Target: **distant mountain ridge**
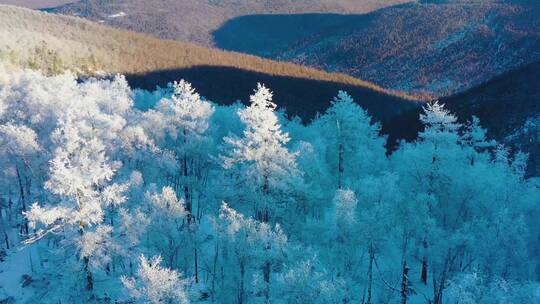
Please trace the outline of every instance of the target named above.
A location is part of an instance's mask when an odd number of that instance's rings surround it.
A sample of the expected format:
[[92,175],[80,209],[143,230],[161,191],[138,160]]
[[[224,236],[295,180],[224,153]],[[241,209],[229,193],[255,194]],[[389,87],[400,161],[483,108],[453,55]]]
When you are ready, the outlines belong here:
[[382,87],[420,95],[446,96],[472,88],[497,75],[540,59],[540,2],[524,0],[464,1],[346,0],[259,1],[239,0],[191,0],[171,1],[86,0],[53,9],[64,14],[77,15],[114,26],[148,33],[159,37],[194,42],[199,44],[307,65],[331,72],[339,72],[376,83]]
[[[219,0],[89,0],[85,0],[53,9],[52,11],[65,14],[81,16],[97,22],[102,22],[112,26],[139,32],[145,32],[161,38],[172,39],[191,42],[206,46],[214,46],[213,38],[211,33],[221,27],[226,21],[240,16],[256,14],[286,14],[309,13],[324,13],[328,12],[341,13],[366,13],[387,6],[412,1],[410,0],[316,0]],[[110,16],[124,11],[125,15],[121,18],[111,18]]]
[[314,14],[294,15],[257,15],[245,16],[230,20],[214,34],[216,45],[222,48],[277,59],[299,63],[334,72],[341,72],[377,83],[382,86],[411,93],[429,93],[435,96],[446,96],[468,89],[502,73],[540,59],[540,2],[530,4],[520,1],[467,2],[453,1],[446,3],[413,3],[390,7],[365,15]]
[[[313,118],[317,112],[325,111],[333,97],[341,90],[346,90],[379,121],[386,122],[403,113],[418,106],[412,97],[388,91],[374,85],[343,74],[331,74],[310,68],[251,56],[205,48],[192,44],[154,38],[147,35],[106,27],[81,18],[46,13],[10,6],[0,6],[0,61],[10,62],[19,66],[41,69],[48,73],[57,73],[67,69],[75,71],[82,75],[96,75],[120,73],[125,75],[132,86],[153,89],[158,85],[164,87],[170,82],[184,78],[192,83],[202,95],[214,101],[226,104],[241,100],[245,101],[259,82],[263,82],[275,92],[275,102],[292,116],[297,115],[306,120]],[[401,138],[402,129],[385,130]]]
[[[110,28],[78,18],[49,14],[7,6],[0,7],[0,59],[37,68],[44,68],[53,72],[67,68],[87,72],[104,71],[108,73],[123,72],[133,85],[150,89],[184,77],[193,83],[203,95],[213,100],[229,103],[246,98],[258,80],[265,83],[276,92],[276,101],[292,115],[298,115],[307,120],[311,119],[316,113],[324,111],[338,90],[346,90],[378,120],[383,122],[383,128],[392,141],[399,138],[414,139],[421,126],[418,121],[419,105],[409,101],[411,97],[390,92],[371,84],[340,74],[331,74],[295,65],[261,59],[256,57],[213,50],[185,43],[157,39],[144,35]],[[522,67],[514,69],[459,94],[441,100],[462,119],[467,120],[472,115],[479,116],[484,127],[496,138],[530,153],[532,170],[540,171],[540,126],[540,87],[540,60]],[[27,62],[21,62],[21,56],[26,56]],[[319,19],[323,15],[313,15]],[[288,24],[275,24],[282,27]]]

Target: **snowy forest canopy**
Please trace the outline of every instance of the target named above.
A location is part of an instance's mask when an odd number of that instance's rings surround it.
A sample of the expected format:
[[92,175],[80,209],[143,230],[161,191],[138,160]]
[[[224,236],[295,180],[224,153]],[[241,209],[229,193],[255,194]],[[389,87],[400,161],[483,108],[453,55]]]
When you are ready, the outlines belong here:
[[0,298],[19,303],[349,303],[540,303],[539,265],[540,247],[540,183],[537,178],[525,178],[527,155],[512,151],[488,138],[478,119],[463,125],[439,103],[427,104],[420,118],[425,127],[415,142],[403,142],[388,156],[380,127],[346,92],[337,92],[330,108],[307,125],[298,119],[288,120],[274,105],[270,89],[258,84],[247,105],[222,106],[202,98],[185,80],[155,91],[131,90],[122,75],[110,80],[90,79],[79,83],[72,73],[49,77],[33,71],[0,72],[0,218],[1,229],[0,274]]

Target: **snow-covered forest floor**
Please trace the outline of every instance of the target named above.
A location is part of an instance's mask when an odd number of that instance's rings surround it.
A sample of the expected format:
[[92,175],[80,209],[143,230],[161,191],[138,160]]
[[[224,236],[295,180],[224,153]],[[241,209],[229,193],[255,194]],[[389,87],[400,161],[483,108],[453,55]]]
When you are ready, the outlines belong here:
[[425,127],[415,142],[402,142],[390,155],[385,148],[386,138],[380,134],[380,126],[345,92],[337,92],[330,108],[308,124],[289,118],[272,103],[272,91],[260,83],[247,103],[223,106],[203,98],[184,80],[153,92],[131,89],[123,77],[78,81],[72,73],[47,77],[36,71],[0,69],[0,303],[370,303],[540,303],[540,241],[540,180],[535,177],[525,178],[527,155],[509,149],[488,138],[478,118],[464,125],[439,102],[428,104],[419,118]]

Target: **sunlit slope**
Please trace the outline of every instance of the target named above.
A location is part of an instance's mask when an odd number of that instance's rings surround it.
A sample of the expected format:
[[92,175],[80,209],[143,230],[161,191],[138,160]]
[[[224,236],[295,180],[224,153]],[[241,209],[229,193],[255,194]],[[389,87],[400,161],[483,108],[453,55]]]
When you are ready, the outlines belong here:
[[276,92],[276,103],[290,114],[299,116],[306,120],[313,118],[317,112],[324,112],[339,90],[346,90],[379,121],[385,122],[405,111],[417,106],[412,97],[387,91],[375,85],[341,74],[332,74],[293,64],[273,61],[252,56],[200,47],[192,44],[154,38],[143,34],[114,29],[79,18],[46,13],[10,6],[0,6],[0,55],[4,60],[20,66],[41,69],[49,73],[57,73],[67,69],[75,71],[83,75],[95,75],[117,73],[125,74],[132,86],[153,89],[156,85],[163,86],[170,82],[184,78],[193,83],[200,89],[202,95],[221,103],[230,103],[240,100],[245,101],[258,82],[263,82]]
[[315,69],[243,55],[200,47],[192,44],[158,39],[142,34],[119,30],[104,26],[78,18],[39,12],[17,7],[0,5],[0,53],[3,59],[19,64],[53,71],[68,68],[80,71],[99,71],[124,73],[128,74],[202,66],[216,66],[231,67],[274,75],[297,77],[316,80],[331,81],[367,87],[377,91],[385,91],[374,85],[345,75],[325,73]]
[[19,6],[37,9],[49,8],[67,4],[69,3],[78,2],[75,0],[0,0],[0,4],[6,4]]

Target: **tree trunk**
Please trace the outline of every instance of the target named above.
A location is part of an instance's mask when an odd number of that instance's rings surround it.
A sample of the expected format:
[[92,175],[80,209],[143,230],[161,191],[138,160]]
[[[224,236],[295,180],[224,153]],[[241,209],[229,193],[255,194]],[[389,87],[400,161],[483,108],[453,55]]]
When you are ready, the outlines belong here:
[[369,257],[368,276],[368,291],[367,300],[366,304],[371,304],[372,302],[372,291],[373,271],[373,263],[375,255],[374,254],[373,246],[371,243],[369,250]]
[[264,267],[263,266],[263,271],[264,285],[265,283],[264,289],[264,293],[265,303],[270,303],[269,295],[270,291],[270,279],[271,265],[270,261],[266,261]]
[[425,285],[427,285],[428,270],[427,259],[427,254],[428,244],[426,240],[424,240],[423,243],[424,250],[423,255],[422,261],[421,276],[421,282]]
[[89,291],[93,290],[93,276],[89,268],[89,257],[83,257],[84,270],[86,274],[87,285],[86,288]]
[[219,252],[219,242],[216,242],[215,245],[215,250],[213,264],[213,268],[212,285],[212,302],[214,302],[216,297],[216,288],[215,284],[217,275],[217,268]]
[[260,205],[258,206],[256,211],[255,212],[255,218],[256,220],[261,222],[268,223],[269,222],[270,212],[268,204],[267,199],[270,194],[270,193],[268,177],[265,173],[262,188],[262,192],[264,196],[263,199],[263,204],[262,209]]
[[[10,248],[9,240],[7,232],[8,223],[7,222],[7,215],[6,213],[6,217],[5,221],[0,208],[0,224],[3,230],[4,237],[4,241],[6,246],[6,250],[9,250]],[[7,210],[5,211],[7,212]]]
[[[22,180],[18,166],[16,168],[17,177],[19,185],[20,191],[21,201],[22,207],[22,211],[24,212],[28,211],[26,209],[26,200],[24,191],[24,187],[22,181]],[[23,224],[25,236],[26,234],[27,236],[29,232],[28,223],[26,219],[27,218],[23,218]]]
[[406,261],[404,259],[403,264],[402,275],[401,290],[400,295],[401,293],[401,304],[407,304],[409,285],[409,280],[408,276],[409,268],[407,265]]
[[186,206],[186,210],[188,213],[188,223],[192,222],[191,221],[192,215],[192,203],[191,194],[187,179],[188,179],[188,174],[189,176],[187,165],[187,155],[184,155],[183,160],[183,171],[184,183],[183,187],[184,193],[184,197]]
[[[192,219],[192,201],[190,189],[188,183],[189,170],[188,169],[188,156],[186,152],[185,151],[183,157],[182,162],[182,166],[183,186],[185,203],[186,207],[186,211],[188,212],[187,217],[188,224],[190,224]],[[184,146],[187,146],[187,131],[184,127],[183,133],[184,137]]]
[[245,269],[245,265],[243,261],[240,264],[240,285],[238,299],[238,304],[243,304],[244,302],[244,292],[245,294],[244,287],[244,283]]
[[8,208],[8,221],[11,222],[12,220],[12,211],[13,201],[11,197],[11,192],[9,193]]
[[421,278],[421,282],[425,285],[427,285],[427,260],[425,256],[424,256],[422,260]]
[[443,270],[440,281],[437,283],[435,279],[433,280],[434,288],[434,304],[442,304],[442,298],[447,276],[449,270],[450,260],[450,254],[448,254],[444,264]]
[[338,145],[338,189],[342,189],[343,184],[342,186],[343,181],[342,178],[344,170],[343,157],[344,151],[344,147],[341,136],[341,123],[338,118],[336,122],[337,131]]
[[[86,279],[87,283],[86,288],[89,291],[93,290],[93,276],[89,268],[89,257],[85,256],[87,257],[83,257],[83,269],[86,275]],[[84,227],[83,223],[79,223],[79,233],[81,237],[84,235],[84,231],[83,227]]]
[[198,267],[198,258],[197,249],[195,246],[194,251],[194,267],[195,279],[195,283],[199,284]]
[[110,223],[111,227],[114,227],[114,219],[115,209],[113,204],[111,204],[110,209]]
[[338,189],[342,189],[342,182],[344,170],[343,157],[344,151],[344,147],[342,143],[339,143],[338,152]]

